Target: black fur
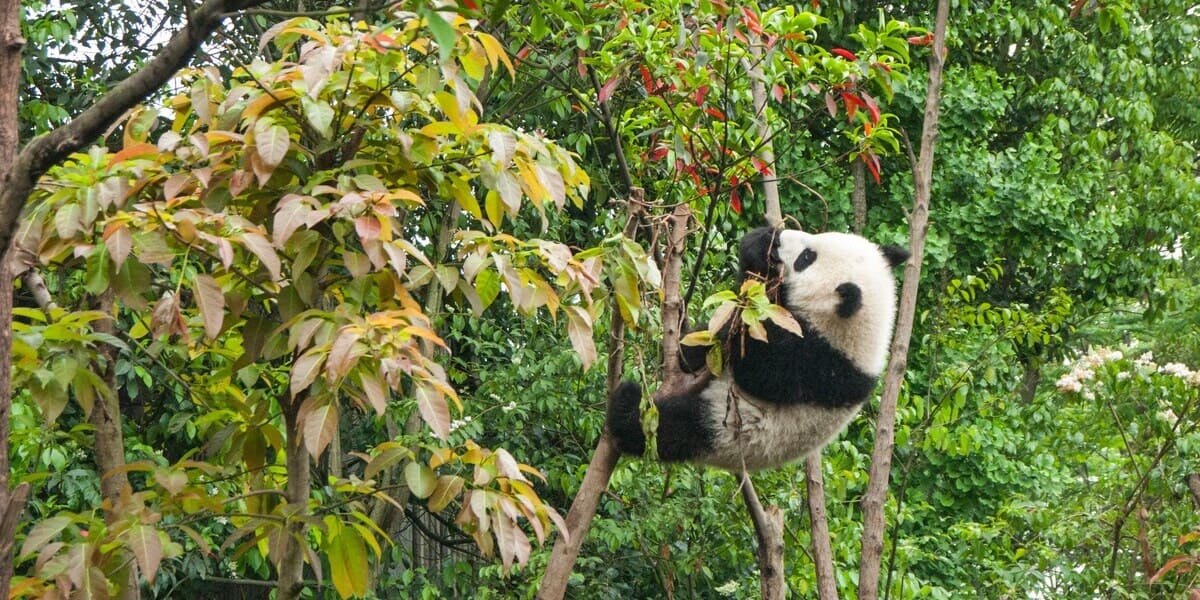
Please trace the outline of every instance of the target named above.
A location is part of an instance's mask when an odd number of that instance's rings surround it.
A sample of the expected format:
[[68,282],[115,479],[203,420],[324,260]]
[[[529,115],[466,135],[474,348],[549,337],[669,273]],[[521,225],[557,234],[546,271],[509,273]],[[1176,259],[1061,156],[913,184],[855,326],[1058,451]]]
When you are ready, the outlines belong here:
[[893,245],[880,246],[881,252],[892,267],[898,266],[908,260],[910,256],[910,252],[903,248]]
[[745,392],[770,403],[788,405],[803,403],[817,404],[831,408],[856,405],[866,400],[876,384],[876,377],[865,373],[844,355],[831,346],[807,321],[796,317],[806,335],[801,338],[769,322],[764,323],[767,333],[767,342],[763,342],[746,335],[734,340],[727,359],[736,383]]
[[[679,395],[654,399],[659,412],[659,425],[657,431],[657,440],[660,460],[671,462],[683,462],[702,455],[712,449],[710,441],[715,437],[715,432],[705,430],[704,423],[710,422],[704,403],[696,401],[695,396],[711,379],[705,378],[695,387]],[[642,394],[639,384],[626,380],[614,391],[608,405],[607,424],[620,452],[639,456],[645,453],[645,437],[641,426],[639,406]]]
[[856,314],[862,306],[862,292],[860,287],[853,283],[847,282],[839,285],[835,290],[842,299],[836,310],[839,317],[844,318],[849,318]]
[[776,245],[778,232],[775,228],[761,227],[753,230],[742,238],[739,249],[739,284],[751,275],[764,280],[777,278],[780,274],[778,266],[780,259]]

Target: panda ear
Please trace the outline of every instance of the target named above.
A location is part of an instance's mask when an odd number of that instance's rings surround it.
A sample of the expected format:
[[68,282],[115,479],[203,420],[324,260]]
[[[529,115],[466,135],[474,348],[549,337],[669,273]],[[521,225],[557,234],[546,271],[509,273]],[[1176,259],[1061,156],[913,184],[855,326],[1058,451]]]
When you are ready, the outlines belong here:
[[895,267],[907,261],[910,256],[909,250],[893,245],[886,245],[880,247],[881,252],[891,267]]

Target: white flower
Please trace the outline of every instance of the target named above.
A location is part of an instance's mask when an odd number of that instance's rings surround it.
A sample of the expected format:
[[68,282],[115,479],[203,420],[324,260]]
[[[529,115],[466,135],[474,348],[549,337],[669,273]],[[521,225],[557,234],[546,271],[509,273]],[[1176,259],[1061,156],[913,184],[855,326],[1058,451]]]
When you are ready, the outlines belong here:
[[1116,374],[1117,379],[1121,381],[1128,380],[1131,376],[1130,372],[1126,371],[1121,371]]
[[727,597],[735,597],[740,590],[740,584],[735,580],[731,580],[715,588],[715,591],[721,595]]
[[1190,378],[1193,372],[1185,365],[1181,363],[1168,363],[1158,368],[1159,372],[1175,376],[1186,380]]
[[1066,392],[1072,392],[1077,393],[1081,391],[1083,387],[1082,383],[1075,378],[1072,374],[1066,374],[1057,381],[1056,386],[1059,391]]
[[505,412],[509,412],[515,409],[516,405],[515,401],[511,401],[505,405],[501,407],[501,410]]

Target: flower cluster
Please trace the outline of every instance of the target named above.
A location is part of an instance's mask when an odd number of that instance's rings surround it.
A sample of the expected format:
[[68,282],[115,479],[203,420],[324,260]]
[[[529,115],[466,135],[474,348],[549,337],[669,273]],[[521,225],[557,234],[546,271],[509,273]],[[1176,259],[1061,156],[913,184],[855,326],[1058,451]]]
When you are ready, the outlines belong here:
[[[1062,392],[1079,393],[1089,400],[1094,398],[1090,390],[1086,389],[1086,383],[1095,380],[1092,386],[1103,387],[1103,381],[1097,380],[1096,375],[1098,369],[1106,363],[1124,360],[1124,353],[1119,350],[1102,347],[1096,347],[1073,363],[1064,360],[1064,366],[1071,366],[1071,370],[1059,378],[1056,383],[1057,389]],[[1156,373],[1175,377],[1194,387],[1200,387],[1200,371],[1194,371],[1184,364],[1175,362],[1160,365],[1155,362],[1153,353],[1148,350],[1132,361],[1133,370],[1147,375]],[[1123,381],[1128,379],[1133,375],[1129,369],[1116,372],[1116,380]]]
[[1061,377],[1056,384],[1057,389],[1064,392],[1083,393],[1086,398],[1091,399],[1091,393],[1084,390],[1084,382],[1094,379],[1097,368],[1108,362],[1118,361],[1124,358],[1123,352],[1103,347],[1096,347],[1077,361],[1071,371]]

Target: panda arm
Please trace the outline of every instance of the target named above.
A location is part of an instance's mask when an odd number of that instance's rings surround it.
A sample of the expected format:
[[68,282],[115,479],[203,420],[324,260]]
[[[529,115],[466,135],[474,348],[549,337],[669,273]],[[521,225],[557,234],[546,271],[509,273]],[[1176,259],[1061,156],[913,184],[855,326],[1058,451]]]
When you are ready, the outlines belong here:
[[743,282],[749,275],[766,280],[778,275],[778,267],[779,257],[776,245],[778,230],[768,227],[760,227],[751,231],[741,240],[739,250],[739,283]]
[[[692,345],[680,344],[679,349],[679,361],[681,370],[685,373],[690,374],[698,372],[707,368],[706,358],[711,346],[703,345]],[[689,323],[685,321],[681,333],[681,339],[687,335],[693,330]],[[718,334],[720,339],[724,339],[725,329]]]

